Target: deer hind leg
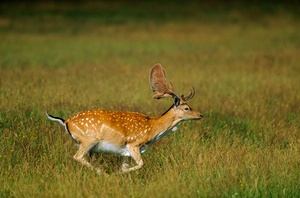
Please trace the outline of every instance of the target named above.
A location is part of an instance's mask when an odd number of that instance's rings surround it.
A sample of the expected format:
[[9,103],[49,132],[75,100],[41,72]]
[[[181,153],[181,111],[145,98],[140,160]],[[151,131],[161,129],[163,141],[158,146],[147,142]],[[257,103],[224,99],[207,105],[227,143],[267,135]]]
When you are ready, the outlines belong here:
[[144,164],[142,159],[141,156],[139,147],[135,146],[132,146],[128,145],[128,149],[131,155],[131,156],[134,160],[136,164],[136,166],[130,167],[130,169],[128,163],[124,163],[128,165],[124,165],[124,164],[123,162],[122,169],[122,170],[124,173],[133,171],[141,168],[143,165]]
[[98,154],[93,152],[91,152],[87,153],[89,154],[90,163],[92,164],[96,164],[94,163],[97,162],[98,158]]
[[93,147],[93,145],[86,146],[82,144],[81,144],[78,151],[76,153],[73,157],[74,159],[92,170],[94,170],[98,173],[102,172],[101,171],[101,169],[97,168],[94,166],[89,162],[85,159],[85,155],[88,151],[89,149]]

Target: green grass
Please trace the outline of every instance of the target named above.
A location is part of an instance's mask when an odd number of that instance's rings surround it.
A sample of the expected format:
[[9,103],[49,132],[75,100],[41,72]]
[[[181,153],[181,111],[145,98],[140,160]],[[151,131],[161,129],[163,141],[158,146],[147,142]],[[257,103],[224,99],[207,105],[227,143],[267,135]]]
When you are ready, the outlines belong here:
[[[0,20],[0,197],[213,197],[300,197],[300,105],[300,56],[300,26],[295,6],[278,2],[271,4],[215,3],[199,4],[194,2],[169,4],[146,3],[142,4],[119,1],[113,5],[106,3],[90,3],[79,5],[44,3],[31,4],[27,3],[1,4]],[[67,118],[82,110],[100,108],[135,111],[151,116],[156,116],[164,112],[171,104],[171,100],[154,101],[148,83],[148,71],[157,62],[161,63],[167,71],[167,76],[173,83],[177,92],[187,94],[193,85],[197,94],[188,104],[205,115],[201,121],[190,121],[181,123],[178,131],[163,138],[143,156],[145,165],[142,169],[128,174],[105,177],[97,175],[72,159],[77,148],[60,126],[47,120],[44,111]],[[119,170],[121,161],[118,157],[104,155],[98,161],[108,173]]]

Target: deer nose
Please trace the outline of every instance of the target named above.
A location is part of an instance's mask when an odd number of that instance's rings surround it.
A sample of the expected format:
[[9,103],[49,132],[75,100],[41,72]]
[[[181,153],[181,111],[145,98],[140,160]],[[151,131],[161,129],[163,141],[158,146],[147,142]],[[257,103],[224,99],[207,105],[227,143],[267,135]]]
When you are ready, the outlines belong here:
[[203,118],[203,114],[200,114],[200,117]]

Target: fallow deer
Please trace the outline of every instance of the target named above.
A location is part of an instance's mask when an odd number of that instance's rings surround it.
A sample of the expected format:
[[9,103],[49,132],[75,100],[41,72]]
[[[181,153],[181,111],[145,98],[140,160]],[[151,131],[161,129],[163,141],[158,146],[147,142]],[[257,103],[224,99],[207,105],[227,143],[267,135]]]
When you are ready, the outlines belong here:
[[[177,130],[178,123],[185,120],[197,120],[203,117],[203,115],[189,107],[186,102],[194,96],[195,92],[194,87],[186,98],[182,95],[180,98],[175,92],[172,84],[168,85],[166,82],[164,70],[160,64],[155,64],[150,71],[150,85],[155,94],[153,98],[158,99],[162,97],[171,97],[175,100],[173,104],[163,115],[156,117],[149,117],[139,113],[133,112],[102,110],[94,110],[84,111],[66,120],[46,114],[50,120],[59,122],[74,141],[80,146],[73,158],[93,170],[97,170],[98,174],[101,170],[95,167],[84,158],[87,153],[109,153],[118,155],[123,157],[122,172],[128,172],[139,169],[143,166],[143,162],[141,154],[148,150],[154,143],[169,133]],[[136,164],[135,166],[129,167],[128,157],[132,157]]]

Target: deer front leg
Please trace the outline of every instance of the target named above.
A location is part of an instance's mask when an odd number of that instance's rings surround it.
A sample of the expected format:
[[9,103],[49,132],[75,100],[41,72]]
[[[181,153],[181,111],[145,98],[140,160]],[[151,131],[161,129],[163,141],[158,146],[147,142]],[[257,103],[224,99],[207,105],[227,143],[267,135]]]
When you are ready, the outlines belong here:
[[128,145],[128,149],[131,155],[131,156],[134,160],[136,164],[137,165],[130,168],[129,169],[128,164],[127,162],[125,166],[123,162],[122,169],[123,173],[125,173],[133,171],[141,168],[143,165],[144,164],[142,159],[141,156],[140,152],[140,148],[136,146],[132,146]]
[[125,156],[122,158],[122,171],[123,171],[129,168],[129,157]]

